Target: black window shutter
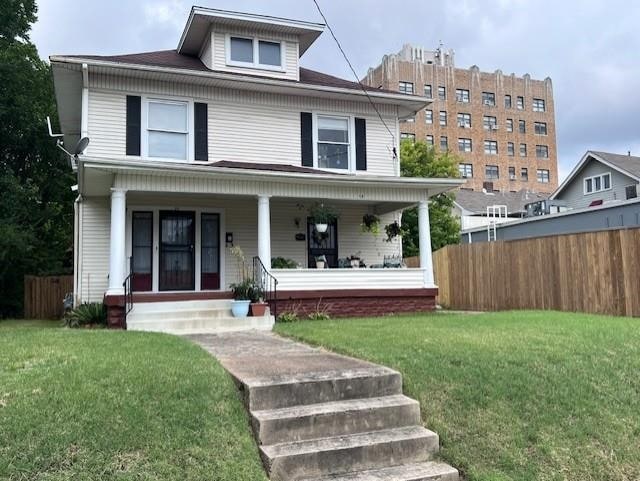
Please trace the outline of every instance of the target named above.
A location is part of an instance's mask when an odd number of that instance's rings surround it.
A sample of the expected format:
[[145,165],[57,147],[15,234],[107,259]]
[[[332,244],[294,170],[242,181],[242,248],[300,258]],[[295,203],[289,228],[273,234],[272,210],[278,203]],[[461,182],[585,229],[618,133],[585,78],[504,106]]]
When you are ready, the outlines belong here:
[[356,153],[356,170],[367,170],[367,156],[366,133],[366,120],[362,118],[355,118],[355,131]]
[[194,103],[194,134],[195,160],[206,161],[208,160],[208,104],[204,103]]
[[302,166],[313,167],[313,135],[312,114],[307,112],[301,112],[301,144]]
[[141,155],[141,96],[126,96],[126,155],[139,156]]

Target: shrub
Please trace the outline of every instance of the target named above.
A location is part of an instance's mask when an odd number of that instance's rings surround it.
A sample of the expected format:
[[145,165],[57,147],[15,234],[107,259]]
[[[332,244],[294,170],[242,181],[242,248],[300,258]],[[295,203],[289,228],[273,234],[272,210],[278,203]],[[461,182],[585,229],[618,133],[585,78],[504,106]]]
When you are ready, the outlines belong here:
[[297,262],[292,259],[281,257],[274,257],[271,262],[272,268],[281,269],[296,269],[298,266]]
[[64,323],[67,327],[74,328],[89,326],[98,326],[105,327],[107,324],[107,312],[106,307],[103,303],[99,303],[88,303],[82,304],[67,313],[64,318]]
[[315,321],[330,320],[330,316],[327,312],[319,311],[315,311],[317,312],[310,313],[308,316],[309,319]]
[[277,322],[284,323],[289,323],[296,322],[300,320],[297,313],[293,312],[283,312],[278,316],[277,321]]

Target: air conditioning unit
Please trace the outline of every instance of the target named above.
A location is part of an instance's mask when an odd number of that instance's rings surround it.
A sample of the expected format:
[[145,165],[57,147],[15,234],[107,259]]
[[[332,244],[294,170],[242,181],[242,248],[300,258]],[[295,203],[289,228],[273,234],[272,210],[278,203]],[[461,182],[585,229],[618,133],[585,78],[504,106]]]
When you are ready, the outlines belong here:
[[484,101],[484,105],[488,105],[489,106],[493,105],[493,102],[489,101],[491,100],[485,99]]
[[511,179],[509,180],[516,180],[516,175],[514,174],[510,174],[509,178]]
[[498,130],[498,126],[496,125],[492,125],[491,128],[491,130]]

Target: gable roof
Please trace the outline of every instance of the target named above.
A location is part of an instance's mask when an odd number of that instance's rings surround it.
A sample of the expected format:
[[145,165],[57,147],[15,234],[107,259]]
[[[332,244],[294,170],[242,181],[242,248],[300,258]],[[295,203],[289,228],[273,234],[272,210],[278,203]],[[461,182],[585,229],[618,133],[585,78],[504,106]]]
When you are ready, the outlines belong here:
[[551,194],[550,199],[555,199],[575,178],[586,164],[588,162],[593,159],[639,182],[640,182],[640,157],[628,155],[624,155],[598,151],[587,151],[571,172],[558,188]]
[[488,206],[497,205],[506,205],[508,215],[525,212],[525,205],[534,202],[548,198],[548,194],[532,192],[524,189],[516,192],[495,192],[487,193],[480,191],[474,191],[467,189],[461,189],[455,192],[455,202],[462,210],[476,214],[486,214],[486,210]]

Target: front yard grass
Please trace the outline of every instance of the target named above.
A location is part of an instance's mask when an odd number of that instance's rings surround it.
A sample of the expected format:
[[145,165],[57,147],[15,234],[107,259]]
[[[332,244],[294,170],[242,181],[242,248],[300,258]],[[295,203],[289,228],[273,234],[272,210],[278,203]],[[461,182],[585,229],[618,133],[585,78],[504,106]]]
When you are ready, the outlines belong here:
[[477,315],[439,314],[348,320],[314,321],[277,325],[277,332],[339,352],[387,365],[403,372],[405,394],[420,400],[424,423],[441,435],[441,456],[463,472],[469,481],[527,481],[531,480],[620,481],[640,480],[640,320],[558,312],[506,312]]
[[0,480],[176,480],[266,481],[241,400],[235,386],[219,364],[203,350],[185,340],[167,335],[99,330],[42,329],[59,323],[12,321],[0,321]]

